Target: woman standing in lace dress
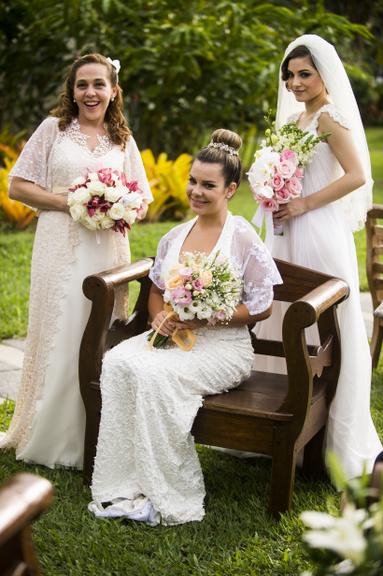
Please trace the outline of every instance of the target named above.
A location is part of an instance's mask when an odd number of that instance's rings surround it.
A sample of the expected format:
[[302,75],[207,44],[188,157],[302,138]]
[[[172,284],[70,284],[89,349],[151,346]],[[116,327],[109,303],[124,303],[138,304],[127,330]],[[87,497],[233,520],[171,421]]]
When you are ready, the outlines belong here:
[[59,465],[82,469],[85,422],[84,409],[79,389],[78,370],[78,355],[81,338],[90,310],[90,303],[82,293],[82,281],[86,276],[130,261],[129,239],[109,229],[97,235],[74,222],[69,215],[67,203],[68,188],[75,178],[86,175],[87,171],[110,167],[125,172],[129,180],[136,180],[149,203],[152,197],[138,150],[123,115],[122,91],[118,83],[118,61],[112,61],[99,54],[90,54],[77,59],[70,69],[58,107],[40,125],[26,144],[10,175],[10,196],[39,210],[39,215],[33,250],[32,261],[28,332],[21,383],[14,416],[7,434],[0,443],[0,447],[16,447],[16,458],[52,467]]
[[159,332],[164,335],[171,335],[176,327],[193,329],[197,337],[193,350],[185,351],[174,346],[167,348],[149,348],[147,332],[123,342],[107,353],[104,359],[101,379],[102,409],[100,428],[92,485],[93,501],[89,508],[96,516],[111,517],[120,516],[153,524],[160,522],[169,525],[201,520],[204,515],[203,501],[205,493],[201,469],[191,433],[192,424],[204,395],[218,393],[236,386],[249,374],[253,360],[253,350],[247,325],[269,315],[273,296],[273,285],[282,281],[271,257],[251,225],[241,217],[231,215],[228,211],[228,200],[236,191],[241,175],[241,163],[237,153],[242,141],[238,135],[225,129],[213,133],[212,142],[197,155],[192,165],[187,192],[195,218],[174,228],[161,239],[150,275],[153,282],[148,304],[153,329],[159,329],[165,316],[163,296],[164,281],[183,253],[196,251],[214,255],[218,252],[229,259],[243,281],[241,301],[228,325],[218,325],[208,328],[206,320],[193,320],[182,323],[167,319]]
[[[369,472],[382,447],[370,415],[371,358],[360,304],[358,272],[355,246],[352,232],[363,226],[372,196],[371,166],[365,135],[358,108],[347,74],[333,46],[317,35],[305,35],[293,41],[287,48],[281,68],[277,115],[277,127],[294,120],[300,128],[313,134],[330,133],[326,141],[318,144],[311,163],[305,168],[302,196],[284,205],[275,214],[274,223],[283,225],[283,235],[274,237],[273,256],[345,279],[350,287],[350,298],[338,307],[338,318],[340,327],[342,363],[336,394],[331,406],[328,423],[326,447],[337,454],[349,478],[361,475],[364,464]],[[269,338],[280,338],[282,305],[277,303],[272,318],[259,326],[259,336]],[[270,359],[260,360],[259,366],[274,371],[277,365]]]

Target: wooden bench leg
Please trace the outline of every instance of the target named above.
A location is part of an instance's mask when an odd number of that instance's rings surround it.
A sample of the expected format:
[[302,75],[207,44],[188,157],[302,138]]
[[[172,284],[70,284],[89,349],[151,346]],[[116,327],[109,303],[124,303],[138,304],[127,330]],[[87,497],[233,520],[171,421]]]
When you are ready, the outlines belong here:
[[306,445],[304,449],[303,468],[303,474],[309,478],[318,479],[324,479],[327,475],[324,459],[324,453],[325,427],[323,427]]
[[372,367],[375,368],[377,367],[381,350],[383,338],[383,326],[381,322],[378,318],[374,318],[373,328],[373,332],[370,346],[372,361]]
[[294,485],[296,464],[296,456],[295,443],[289,442],[280,437],[287,432],[283,430],[276,433],[276,438],[273,451],[272,460],[271,485],[269,508],[270,513],[275,517],[279,517],[279,514],[291,510],[292,498]]
[[101,411],[101,391],[98,383],[89,383],[86,401],[84,401],[86,412],[86,425],[84,447],[83,474],[84,482],[89,485],[91,484],[95,455],[96,457],[96,452],[99,430]]

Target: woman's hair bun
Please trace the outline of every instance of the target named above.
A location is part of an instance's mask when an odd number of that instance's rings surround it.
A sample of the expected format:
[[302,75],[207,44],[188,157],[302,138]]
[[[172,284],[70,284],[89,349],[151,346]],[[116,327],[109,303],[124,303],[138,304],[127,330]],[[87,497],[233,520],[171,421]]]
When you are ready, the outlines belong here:
[[225,129],[218,129],[213,132],[211,137],[211,141],[215,143],[220,143],[225,144],[229,146],[238,151],[242,145],[242,140],[240,136],[236,133],[232,131]]

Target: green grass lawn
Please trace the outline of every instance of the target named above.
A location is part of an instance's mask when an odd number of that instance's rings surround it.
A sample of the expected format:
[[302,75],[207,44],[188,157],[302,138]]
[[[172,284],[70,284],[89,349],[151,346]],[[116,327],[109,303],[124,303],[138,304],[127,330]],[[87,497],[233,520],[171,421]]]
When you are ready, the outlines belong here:
[[[261,458],[243,461],[222,453],[199,447],[199,453],[206,484],[206,516],[202,523],[191,523],[176,527],[150,527],[141,524],[119,520],[97,520],[86,510],[91,494],[83,483],[80,473],[66,470],[50,470],[43,467],[16,462],[13,452],[0,452],[0,484],[15,472],[26,471],[38,474],[52,481],[55,491],[54,505],[34,524],[33,535],[45,576],[126,576],[297,576],[310,566],[301,542],[302,526],[298,514],[306,509],[327,510],[335,514],[339,507],[339,496],[328,482],[310,482],[302,477],[298,470],[293,501],[293,511],[282,516],[279,522],[270,518],[266,511],[268,496],[271,464],[269,460]],[[375,372],[372,391],[372,414],[379,433],[383,438],[383,359]],[[11,405],[0,406],[0,428],[9,421]]]

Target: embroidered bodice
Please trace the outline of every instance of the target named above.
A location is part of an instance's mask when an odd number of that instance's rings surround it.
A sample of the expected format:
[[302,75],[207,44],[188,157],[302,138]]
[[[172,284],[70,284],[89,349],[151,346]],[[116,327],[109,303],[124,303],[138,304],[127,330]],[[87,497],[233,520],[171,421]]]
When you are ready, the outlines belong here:
[[98,144],[92,152],[88,145],[88,136],[82,133],[77,119],[73,119],[70,125],[63,131],[58,130],[58,117],[48,117],[38,127],[26,144],[18,160],[10,173],[10,177],[17,176],[33,182],[48,190],[55,192],[63,192],[72,183],[74,179],[85,174],[89,170],[95,170],[106,167],[114,168],[125,172],[129,179],[137,180],[146,197],[150,201],[152,197],[143,167],[139,151],[132,135],[129,139],[124,150],[118,145],[112,143],[107,135],[98,136]]

